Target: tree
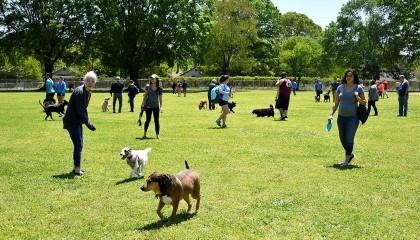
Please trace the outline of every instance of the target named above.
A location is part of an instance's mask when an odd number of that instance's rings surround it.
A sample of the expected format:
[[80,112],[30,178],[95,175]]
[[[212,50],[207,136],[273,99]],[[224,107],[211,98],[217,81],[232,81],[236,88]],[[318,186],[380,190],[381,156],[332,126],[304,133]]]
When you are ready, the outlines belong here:
[[282,40],[292,36],[301,36],[308,37],[316,39],[320,38],[322,35],[322,28],[316,24],[309,18],[306,15],[294,12],[288,12],[280,16],[280,23],[281,27],[280,33]]
[[294,36],[288,38],[282,43],[280,57],[282,66],[290,75],[294,76],[295,80],[298,78],[298,86],[302,76],[308,76],[316,74],[320,65],[320,58],[322,54],[322,47],[317,41],[313,39],[308,37],[298,36]]
[[256,17],[258,21],[257,27],[258,31],[258,40],[254,43],[252,48],[254,53],[254,57],[258,60],[257,65],[253,68],[253,73],[257,75],[266,75],[271,76],[276,74],[279,75],[280,71],[278,62],[279,48],[277,47],[279,44],[279,37],[281,29],[280,26],[280,20],[281,14],[279,11],[270,0],[250,0],[251,5],[255,8],[256,12]]
[[28,56],[33,55],[44,67],[44,71],[50,73],[53,71],[54,63],[61,58],[68,48],[79,41],[83,35],[86,27],[84,14],[83,10],[89,6],[89,1],[77,0],[64,0],[56,1],[34,0],[30,1],[9,0],[1,2],[3,3],[0,9],[0,19],[2,27],[0,29],[1,38],[0,41],[2,47],[11,50],[17,50]]
[[102,57],[102,63],[108,67],[111,71],[116,73],[120,72],[129,74],[131,80],[137,81],[140,75],[145,76],[150,75],[151,69],[165,62],[172,67],[175,61],[180,60],[184,60],[188,54],[193,55],[195,43],[200,29],[197,27],[205,21],[204,15],[208,8],[205,6],[208,4],[206,0],[167,0],[163,1],[155,0],[146,1],[140,0],[126,0],[116,1],[98,0],[97,5],[100,10],[99,20],[97,24],[101,30],[97,41]]
[[[209,54],[208,59],[209,65],[213,65],[210,63],[216,63],[218,69],[220,69],[222,74],[228,74],[231,72],[235,74],[249,74],[255,64],[255,59],[252,55],[251,47],[258,38],[257,33],[257,22],[255,16],[255,9],[245,0],[232,0],[230,1],[219,1],[216,3],[215,10],[212,17],[214,24],[213,28],[210,34],[210,48],[207,50]],[[231,68],[231,63],[234,62],[235,68]]]
[[418,0],[389,1],[387,0],[353,0],[346,4],[341,10],[336,22],[329,25],[326,30],[322,42],[324,48],[328,55],[334,58],[332,61],[338,66],[358,69],[362,77],[367,78],[379,79],[380,73],[384,71],[398,73],[414,66],[418,64],[419,44],[420,31],[418,17],[420,11]]

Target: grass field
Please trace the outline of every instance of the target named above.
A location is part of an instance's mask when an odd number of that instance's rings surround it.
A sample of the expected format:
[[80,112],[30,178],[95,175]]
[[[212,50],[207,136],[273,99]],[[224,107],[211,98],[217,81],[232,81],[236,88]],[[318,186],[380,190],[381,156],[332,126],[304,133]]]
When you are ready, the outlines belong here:
[[[288,121],[279,121],[278,110],[274,118],[257,118],[251,114],[252,109],[266,107],[274,101],[275,92],[267,91],[236,92],[234,99],[237,103],[234,114],[228,114],[228,129],[219,129],[213,121],[218,117],[220,108],[215,111],[198,110],[198,102],[206,93],[191,93],[185,98],[165,92],[163,112],[161,116],[161,139],[139,139],[144,131],[136,124],[138,112],[130,114],[126,94],[122,114],[101,113],[101,103],[106,93],[94,92],[89,107],[90,118],[98,130],[92,132],[85,128],[85,143],[83,153],[82,168],[88,172],[83,178],[72,176],[72,143],[57,114],[53,115],[56,121],[44,121],[45,116],[37,100],[44,99],[45,93],[0,93],[0,163],[0,235],[2,239],[322,239],[418,239],[420,235],[420,152],[419,147],[420,93],[410,93],[408,118],[398,117],[398,101],[395,93],[390,93],[390,98],[378,101],[379,117],[370,117],[356,134],[353,165],[346,169],[337,167],[344,160],[344,152],[339,142],[335,116],[333,129],[329,132],[324,131],[332,103],[314,103],[313,92],[300,92],[291,99]],[[201,208],[198,213],[186,214],[186,202],[181,202],[175,223],[168,227],[160,220],[155,212],[158,202],[151,192],[144,193],[139,190],[145,179],[128,180],[130,169],[119,155],[121,148],[129,145],[135,149],[152,148],[145,171],[146,176],[156,171],[174,174],[184,169],[184,160],[201,175],[202,195]],[[149,137],[155,137],[153,120],[149,130]],[[162,211],[168,217],[172,208],[167,206]],[[140,108],[140,98],[136,97],[136,109]]]

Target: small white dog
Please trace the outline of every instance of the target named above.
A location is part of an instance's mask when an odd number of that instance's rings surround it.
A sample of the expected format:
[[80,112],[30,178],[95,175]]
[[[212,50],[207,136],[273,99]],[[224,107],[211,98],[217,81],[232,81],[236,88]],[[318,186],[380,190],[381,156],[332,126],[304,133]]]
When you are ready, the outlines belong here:
[[102,105],[102,111],[105,112],[109,111],[110,104],[109,103],[110,97],[105,97],[103,102]]
[[143,150],[133,150],[129,147],[124,147],[121,152],[120,155],[121,155],[123,160],[125,159],[127,163],[132,169],[132,170],[129,177],[131,178],[135,173],[139,178],[143,175],[143,171],[148,159],[148,154],[151,150],[151,148],[150,147]]

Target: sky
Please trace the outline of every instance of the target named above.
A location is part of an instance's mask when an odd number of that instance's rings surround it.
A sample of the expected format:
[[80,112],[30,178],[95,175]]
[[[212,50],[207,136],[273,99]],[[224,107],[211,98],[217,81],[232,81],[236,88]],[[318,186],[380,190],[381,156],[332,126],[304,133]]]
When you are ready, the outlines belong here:
[[336,21],[338,14],[341,10],[341,7],[350,0],[271,0],[273,4],[277,7],[279,11],[283,14],[287,12],[295,12],[304,14],[307,16],[324,29],[332,21]]

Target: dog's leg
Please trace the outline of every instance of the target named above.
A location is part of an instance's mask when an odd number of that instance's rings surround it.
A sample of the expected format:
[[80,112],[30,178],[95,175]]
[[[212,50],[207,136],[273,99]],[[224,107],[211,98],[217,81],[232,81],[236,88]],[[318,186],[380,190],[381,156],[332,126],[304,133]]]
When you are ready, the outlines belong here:
[[173,220],[175,219],[177,210],[179,205],[179,199],[177,200],[172,202],[173,209],[172,212],[170,219],[169,217],[168,225],[170,225]]
[[184,199],[187,204],[188,204],[188,208],[187,212],[190,212],[192,207],[192,206],[189,194],[184,198]]
[[165,204],[164,203],[162,200],[160,200],[158,206],[158,207],[156,211],[156,212],[160,218],[161,219],[163,219],[163,215],[161,211]]

